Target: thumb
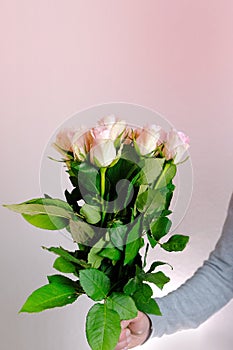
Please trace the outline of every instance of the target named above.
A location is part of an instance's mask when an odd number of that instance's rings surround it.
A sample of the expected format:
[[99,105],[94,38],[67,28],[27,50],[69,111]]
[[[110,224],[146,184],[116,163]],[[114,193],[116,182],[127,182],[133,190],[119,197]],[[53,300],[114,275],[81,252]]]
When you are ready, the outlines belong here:
[[147,332],[150,327],[150,322],[147,316],[143,313],[139,311],[137,317],[131,320],[128,326],[132,334],[136,335],[140,335],[146,332]]

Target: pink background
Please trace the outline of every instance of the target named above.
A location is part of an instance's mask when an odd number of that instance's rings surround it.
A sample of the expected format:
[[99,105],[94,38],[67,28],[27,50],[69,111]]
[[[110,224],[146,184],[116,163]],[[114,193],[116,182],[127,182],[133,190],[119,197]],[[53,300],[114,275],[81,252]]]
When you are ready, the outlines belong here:
[[[194,190],[190,208],[179,230],[193,236],[186,253],[172,257],[174,268],[172,282],[165,292],[177,287],[189,277],[208,255],[219,237],[232,187],[233,167],[232,161],[233,149],[232,133],[233,129],[233,2],[229,0],[134,0],[66,1],[2,0],[0,6],[0,33],[1,43],[0,66],[1,166],[1,203],[19,202],[40,195],[39,177],[40,161],[44,148],[56,128],[66,119],[81,109],[97,104],[121,101],[139,104],[157,110],[174,125],[188,134],[191,140],[191,153],[194,171]],[[16,315],[29,292],[45,283],[45,275],[55,273],[51,266],[54,258],[40,249],[41,245],[63,245],[68,248],[70,243],[62,236],[38,230],[30,226],[17,215],[0,208],[2,227],[2,240],[0,256],[1,276],[1,317],[3,321],[1,343],[3,349],[36,350],[88,349],[84,335],[84,318],[89,302],[84,299],[69,307],[36,315]],[[182,349],[191,349],[226,350],[231,349],[233,340],[232,327],[232,302],[196,330],[185,331],[148,342],[144,349],[170,349],[174,345]]]

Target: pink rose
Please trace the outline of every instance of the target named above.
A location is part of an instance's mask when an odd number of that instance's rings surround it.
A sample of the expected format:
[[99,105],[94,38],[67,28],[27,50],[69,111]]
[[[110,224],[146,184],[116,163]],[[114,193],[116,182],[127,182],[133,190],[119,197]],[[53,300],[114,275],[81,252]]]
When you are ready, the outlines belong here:
[[131,144],[134,139],[134,135],[135,135],[134,131],[132,127],[126,125],[126,126],[122,139],[123,137],[123,143],[126,144]]
[[145,127],[142,129],[137,129],[134,131],[135,139],[137,147],[137,151],[143,156],[151,154],[152,152],[156,150],[157,146],[161,143],[161,139],[162,131],[161,127],[156,125],[152,125]]
[[75,133],[76,132],[72,129],[63,129],[59,131],[56,137],[55,143],[53,144],[56,149],[63,155],[67,155],[67,152],[71,152],[73,151],[72,146],[72,140]]
[[122,137],[126,128],[126,124],[125,121],[121,120],[117,120],[114,115],[109,115],[99,120],[98,125],[97,127],[93,128],[93,134],[94,132],[96,138],[101,139],[109,139],[113,141],[115,141],[118,137]]
[[185,153],[189,147],[189,138],[183,132],[172,129],[167,135],[166,142],[165,140],[164,150],[163,150],[165,158],[168,160],[173,158],[175,163],[179,163],[182,159]]
[[116,160],[120,157],[122,146],[121,142],[124,136],[126,128],[126,123],[121,120],[117,120],[113,114],[104,118],[99,121],[97,126],[91,129],[90,133],[91,137],[90,144],[90,161],[100,167],[105,167],[110,166],[112,162]]
[[72,149],[72,139],[74,135],[75,131],[71,129],[63,129],[57,134],[56,139],[56,145],[57,145],[62,149],[66,151],[71,151]]
[[82,129],[81,127],[74,135],[72,141],[72,148],[74,156],[75,159],[79,161],[85,161],[86,158],[88,153],[90,152],[90,148],[92,143],[92,136],[90,132],[91,131],[84,131],[83,127]]

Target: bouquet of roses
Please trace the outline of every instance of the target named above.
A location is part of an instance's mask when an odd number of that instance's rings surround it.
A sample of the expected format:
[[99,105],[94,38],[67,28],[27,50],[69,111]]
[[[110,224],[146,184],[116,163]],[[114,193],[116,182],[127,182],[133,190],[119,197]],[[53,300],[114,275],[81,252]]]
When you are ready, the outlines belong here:
[[[167,251],[183,251],[188,241],[188,236],[175,234],[164,240],[171,226],[170,213],[169,209],[175,186],[173,182],[177,166],[181,162],[188,147],[188,139],[184,134],[173,129],[166,133],[161,127],[154,125],[142,128],[131,127],[121,120],[117,120],[113,115],[100,120],[96,126],[88,130],[63,130],[58,133],[54,146],[62,155],[72,186],[72,191],[65,190],[66,201],[54,199],[47,195],[43,198],[36,198],[20,204],[5,205],[10,209],[21,214],[31,224],[42,229],[53,230],[67,229],[75,244],[75,251],[68,251],[61,247],[43,248],[57,255],[53,267],[61,273],[48,276],[48,283],[36,290],[30,295],[20,311],[31,313],[73,303],[80,295],[85,294],[96,302],[89,310],[86,320],[86,334],[89,345],[94,350],[113,350],[117,344],[121,329],[120,322],[136,317],[139,310],[145,313],[161,315],[159,308],[153,297],[152,284],[161,289],[170,279],[161,271],[155,271],[166,262],[154,261],[148,269],[147,264],[147,255],[150,248],[159,247]],[[69,273],[69,277],[63,275]]]

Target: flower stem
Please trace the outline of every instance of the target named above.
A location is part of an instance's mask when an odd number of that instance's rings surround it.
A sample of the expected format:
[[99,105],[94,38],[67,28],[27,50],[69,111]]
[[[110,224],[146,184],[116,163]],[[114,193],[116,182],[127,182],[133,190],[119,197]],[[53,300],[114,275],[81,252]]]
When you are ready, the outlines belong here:
[[154,187],[154,190],[156,190],[159,186],[162,181],[163,181],[164,177],[168,170],[170,166],[170,164],[168,163],[166,163],[164,168],[161,173]]
[[100,187],[101,203],[101,208],[102,214],[101,221],[101,225],[103,225],[106,213],[105,210],[104,203],[105,187],[105,175],[107,168],[108,167],[101,167],[100,170],[101,180]]

